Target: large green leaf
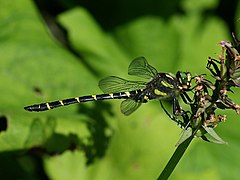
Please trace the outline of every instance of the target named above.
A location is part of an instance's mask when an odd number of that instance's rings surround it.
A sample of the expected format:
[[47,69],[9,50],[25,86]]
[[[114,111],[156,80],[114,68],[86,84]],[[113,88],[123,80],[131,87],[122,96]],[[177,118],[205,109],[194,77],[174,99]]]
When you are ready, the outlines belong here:
[[[131,60],[139,56],[145,56],[151,65],[163,72],[168,71],[174,73],[178,70],[187,70],[194,73],[206,73],[205,66],[207,61],[207,57],[220,52],[217,42],[227,39],[226,27],[217,17],[211,17],[204,21],[200,13],[205,6],[199,4],[197,13],[188,8],[185,16],[177,15],[165,20],[158,16],[149,15],[140,17],[119,25],[111,31],[104,31],[90,13],[83,7],[73,8],[59,15],[58,21],[67,30],[70,44],[81,56],[76,56],[70,51],[66,49],[51,36],[32,2],[28,0],[18,0],[11,2],[0,0],[0,45],[1,59],[0,64],[1,96],[0,115],[7,118],[7,130],[0,132],[0,168],[5,170],[0,172],[1,177],[24,178],[35,178],[39,171],[33,155],[45,154],[41,158],[44,172],[49,178],[58,179],[62,177],[84,179],[156,179],[173,152],[181,131],[162,111],[157,102],[150,102],[142,107],[130,116],[126,117],[120,113],[119,106],[120,102],[100,103],[95,102],[60,108],[55,110],[39,113],[31,113],[24,111],[23,107],[30,104],[83,95],[102,93],[97,86],[99,80],[104,77],[110,75],[132,78],[127,75],[127,69]],[[234,113],[229,113],[228,122],[219,128],[219,135],[229,142],[229,146],[209,144],[196,140],[187,152],[185,158],[179,164],[173,177],[177,179],[181,178],[204,177],[213,179],[235,177],[240,177],[237,169],[239,162],[237,154],[240,148],[238,130],[239,123]],[[86,161],[90,161],[91,165],[87,166]],[[17,173],[9,173],[13,170]],[[235,172],[230,174],[224,172]]]

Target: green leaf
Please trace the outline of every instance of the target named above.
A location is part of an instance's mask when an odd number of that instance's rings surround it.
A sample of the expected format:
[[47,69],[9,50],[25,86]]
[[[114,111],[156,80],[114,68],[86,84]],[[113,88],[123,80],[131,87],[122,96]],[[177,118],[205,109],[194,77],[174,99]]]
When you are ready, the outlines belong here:
[[[223,21],[215,16],[203,17],[198,12],[193,16],[190,12],[186,11],[184,16],[177,13],[167,19],[151,14],[145,14],[118,24],[114,29],[104,30],[87,8],[80,7],[66,11],[58,17],[59,23],[67,30],[70,44],[79,56],[66,49],[49,34],[49,30],[31,0],[17,0],[13,2],[0,0],[1,7],[0,16],[0,51],[1,55],[0,68],[1,95],[0,114],[7,118],[7,130],[0,133],[0,166],[2,179],[17,179],[15,178],[6,178],[17,172],[17,178],[28,179],[37,178],[39,165],[32,156],[21,152],[29,152],[30,148],[37,145],[51,153],[42,155],[39,159],[44,161],[44,173],[51,179],[58,179],[62,177],[84,179],[91,177],[88,179],[156,179],[170,157],[181,130],[167,117],[159,107],[159,102],[150,102],[143,105],[129,117],[122,115],[119,109],[120,102],[90,103],[69,106],[46,112],[38,113],[27,112],[22,108],[27,105],[77,96],[102,93],[97,86],[99,80],[106,76],[115,75],[126,78],[128,66],[133,59],[140,56],[145,56],[149,63],[161,72],[170,72],[174,73],[178,70],[189,71],[194,73],[206,73],[205,67],[208,57],[220,51],[217,42],[227,39],[227,28]],[[221,128],[219,134],[229,141],[230,148],[195,141],[187,152],[172,176],[197,177],[209,177],[205,169],[210,169],[222,178],[231,179],[240,177],[237,168],[240,160],[236,154],[239,152],[239,125],[235,116],[229,114],[227,126]],[[93,160],[90,166],[85,166],[91,154]],[[73,153],[65,149],[75,148]],[[56,153],[56,148],[58,156],[53,156],[48,155]],[[240,96],[238,91],[234,97]],[[134,78],[128,76],[128,80]]]
[[213,128],[206,127],[202,126],[206,131],[208,134],[203,135],[203,140],[207,140],[206,141],[218,144],[228,144],[223,140],[218,136],[218,135],[213,129]]
[[[118,46],[112,37],[108,33],[104,32],[101,28],[89,13],[83,8],[75,8],[60,15],[58,19],[61,24],[68,30],[70,42],[73,48],[83,56],[86,62],[91,69],[94,69],[100,74],[104,72],[107,74],[111,74],[115,73],[118,74],[125,70],[124,72],[126,72],[129,60],[129,58]],[[96,70],[96,69],[97,67],[100,71]],[[122,68],[118,67],[124,67]]]
[[180,138],[176,144],[176,148],[177,147],[181,144],[187,139],[191,136],[192,136],[192,130],[189,126],[189,128],[183,130],[182,134]]
[[63,180],[68,179],[70,176],[71,178],[72,179],[87,179],[86,168],[85,162],[86,164],[86,159],[83,153],[81,152],[76,151],[74,152],[65,152],[64,154],[53,157],[45,157],[44,159],[45,169],[48,174],[50,179],[54,179]]
[[38,146],[45,143],[46,139],[50,137],[52,134],[54,130],[56,125],[56,121],[54,119],[50,119],[45,122],[47,123],[40,122],[42,121],[38,119],[34,119],[30,128],[29,135],[26,140],[26,144],[25,142],[26,147],[33,147]]

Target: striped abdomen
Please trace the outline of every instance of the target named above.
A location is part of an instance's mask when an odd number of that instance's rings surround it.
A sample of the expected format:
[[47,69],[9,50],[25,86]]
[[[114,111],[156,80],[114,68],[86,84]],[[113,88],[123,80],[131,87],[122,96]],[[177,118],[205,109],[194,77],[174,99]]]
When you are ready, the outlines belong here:
[[108,94],[94,95],[84,96],[62,100],[50,102],[38,104],[35,104],[30,106],[24,107],[25,110],[32,111],[37,111],[35,112],[49,110],[55,108],[72,104],[84,102],[91,101],[103,100],[110,99],[123,99],[134,98],[136,94],[137,94],[143,91],[141,90],[137,90],[135,91],[125,92]]

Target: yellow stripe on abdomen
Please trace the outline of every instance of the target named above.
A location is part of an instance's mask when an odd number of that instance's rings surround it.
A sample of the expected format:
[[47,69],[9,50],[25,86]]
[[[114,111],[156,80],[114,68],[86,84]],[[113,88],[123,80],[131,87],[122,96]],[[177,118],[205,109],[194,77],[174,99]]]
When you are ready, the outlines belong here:
[[96,95],[92,95],[93,99],[96,100],[97,100],[97,99]]

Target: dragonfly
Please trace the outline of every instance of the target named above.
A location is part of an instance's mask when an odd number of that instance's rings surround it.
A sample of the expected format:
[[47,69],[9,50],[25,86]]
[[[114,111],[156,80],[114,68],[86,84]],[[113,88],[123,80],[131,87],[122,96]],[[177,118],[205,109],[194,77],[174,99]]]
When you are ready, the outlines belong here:
[[178,98],[180,95],[185,103],[189,103],[191,100],[187,93],[187,92],[191,90],[191,82],[192,78],[191,73],[178,71],[176,75],[169,73],[158,72],[154,67],[150,65],[144,57],[138,57],[131,62],[128,68],[128,74],[130,75],[139,77],[143,79],[142,81],[133,81],[124,79],[120,77],[114,76],[110,76],[103,79],[99,81],[99,86],[104,94],[82,96],[49,102],[31,105],[23,108],[28,111],[35,112],[44,111],[72,104],[88,102],[89,101],[107,100],[114,99],[124,99],[121,103],[120,108],[122,113],[127,116],[131,114],[136,110],[143,104],[151,100],[158,100],[171,99],[173,106],[173,114],[178,116],[181,112],[181,108],[178,101]]

